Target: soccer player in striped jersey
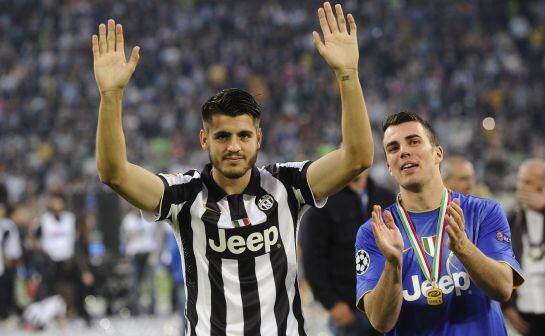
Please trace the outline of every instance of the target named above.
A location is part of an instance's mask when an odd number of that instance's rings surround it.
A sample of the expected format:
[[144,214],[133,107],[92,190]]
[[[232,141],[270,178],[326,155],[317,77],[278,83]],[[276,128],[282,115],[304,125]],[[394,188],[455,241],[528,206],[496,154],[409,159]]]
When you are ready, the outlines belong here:
[[360,227],[356,240],[357,306],[366,312],[371,323],[378,330],[391,335],[507,335],[500,303],[509,299],[513,290],[524,282],[520,267],[514,256],[511,244],[509,227],[504,212],[496,202],[467,195],[446,189],[442,181],[439,166],[443,158],[443,150],[432,127],[417,114],[401,112],[387,118],[383,125],[383,147],[386,153],[388,169],[401,188],[397,201],[383,213],[380,206],[375,206],[372,219]]
[[184,173],[155,175],[127,160],[121,117],[124,90],[138,62],[140,48],[134,47],[128,63],[125,58],[122,27],[111,20],[99,26],[99,35],[92,38],[95,76],[101,97],[96,146],[97,163],[100,179],[131,203],[159,220],[168,219],[177,235],[182,252],[187,297],[186,314],[186,334],[191,335],[306,335],[297,281],[295,246],[298,220],[308,206],[322,206],[328,196],[337,191],[372,164],[373,146],[369,121],[358,76],[358,60],[359,56],[354,18],[350,14],[345,18],[340,4],[333,9],[327,1],[318,11],[323,40],[317,32],[313,33],[316,48],[335,73],[340,90],[342,110],[342,146],[313,162],[280,163],[260,168],[254,166],[262,140],[259,124],[261,109],[251,95],[239,89],[223,90],[209,99],[202,107],[203,128],[199,135],[202,148],[209,153],[210,163],[202,169]]

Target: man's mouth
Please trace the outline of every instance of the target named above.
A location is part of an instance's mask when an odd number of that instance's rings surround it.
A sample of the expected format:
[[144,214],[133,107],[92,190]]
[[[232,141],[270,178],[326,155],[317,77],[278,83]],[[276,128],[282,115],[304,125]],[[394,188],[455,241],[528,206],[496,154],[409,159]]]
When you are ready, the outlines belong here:
[[409,162],[404,164],[401,167],[401,171],[411,171],[418,167],[418,164]]

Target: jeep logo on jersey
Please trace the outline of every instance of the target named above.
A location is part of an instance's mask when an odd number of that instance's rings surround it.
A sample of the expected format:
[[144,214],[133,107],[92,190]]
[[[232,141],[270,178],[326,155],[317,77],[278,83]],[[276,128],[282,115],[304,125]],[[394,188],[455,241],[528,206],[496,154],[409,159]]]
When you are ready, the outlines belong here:
[[[454,291],[456,296],[460,296],[462,292],[468,290],[471,284],[469,276],[466,272],[458,272],[452,274],[452,278],[450,275],[445,275],[440,278],[438,282],[438,287],[442,290],[444,294],[449,294]],[[412,283],[412,289],[403,289],[403,298],[407,301],[415,301],[421,298],[432,286],[428,280],[420,282],[420,275],[414,275],[411,277]]]
[[278,227],[270,224],[259,224],[259,225],[228,229],[217,228],[217,237],[214,233],[214,237],[208,237],[208,246],[213,253],[220,254],[222,258],[233,259],[239,259],[245,257],[254,256],[254,257],[268,253],[275,249],[281,247],[281,242]]
[[272,196],[267,194],[262,196],[261,197],[258,202],[258,206],[260,210],[265,211],[271,209],[274,204],[274,200]]

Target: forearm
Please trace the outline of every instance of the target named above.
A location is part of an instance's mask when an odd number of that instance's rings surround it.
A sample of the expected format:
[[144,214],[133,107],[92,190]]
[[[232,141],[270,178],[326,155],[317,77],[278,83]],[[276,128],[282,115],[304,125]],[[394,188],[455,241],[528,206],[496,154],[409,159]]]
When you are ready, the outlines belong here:
[[464,266],[471,278],[475,283],[486,295],[495,300],[502,302],[509,300],[513,289],[513,276],[512,269],[507,265],[499,262],[488,257],[473,244],[468,242],[467,247],[460,252],[456,254],[457,257]]
[[347,157],[352,160],[357,164],[363,166],[364,169],[370,167],[373,161],[374,151],[371,128],[357,69],[351,69],[349,70],[339,70],[335,72],[340,91],[342,108],[342,148],[346,151]]
[[114,183],[123,177],[127,164],[125,140],[122,125],[122,104],[123,90],[101,93],[101,100],[100,104],[96,140],[96,153],[97,167],[100,179],[106,183]]
[[364,299],[364,307],[370,322],[374,328],[381,332],[388,332],[394,327],[397,322],[400,312],[402,301],[401,265],[396,265],[386,261],[382,274],[376,286]]

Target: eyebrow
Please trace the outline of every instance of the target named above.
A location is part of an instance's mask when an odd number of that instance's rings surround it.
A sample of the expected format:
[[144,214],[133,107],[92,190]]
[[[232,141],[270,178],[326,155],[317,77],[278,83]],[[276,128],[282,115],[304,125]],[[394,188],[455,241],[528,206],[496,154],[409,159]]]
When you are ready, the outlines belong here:
[[[222,135],[229,136],[233,134],[234,133],[224,130],[220,130],[214,133],[213,132],[213,136],[218,136]],[[245,135],[253,135],[254,133],[253,131],[249,130],[243,130],[236,133],[236,134],[240,136]]]
[[[405,136],[404,140],[410,140],[416,138],[421,138],[421,136],[417,134],[412,134]],[[387,148],[392,145],[398,144],[398,141],[396,140],[394,140],[386,144],[385,148]]]

